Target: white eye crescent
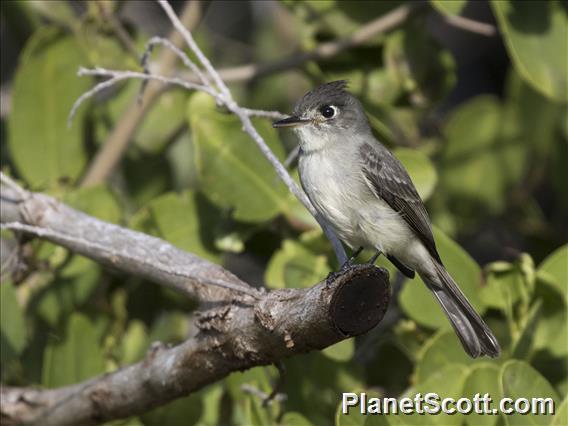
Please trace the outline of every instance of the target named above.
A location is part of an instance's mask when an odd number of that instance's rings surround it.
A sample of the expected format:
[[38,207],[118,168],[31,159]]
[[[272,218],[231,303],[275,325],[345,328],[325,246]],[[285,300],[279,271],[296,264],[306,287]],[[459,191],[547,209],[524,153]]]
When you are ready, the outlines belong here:
[[332,105],[324,105],[319,110],[322,116],[327,119],[331,119],[337,115],[337,107],[336,107]]

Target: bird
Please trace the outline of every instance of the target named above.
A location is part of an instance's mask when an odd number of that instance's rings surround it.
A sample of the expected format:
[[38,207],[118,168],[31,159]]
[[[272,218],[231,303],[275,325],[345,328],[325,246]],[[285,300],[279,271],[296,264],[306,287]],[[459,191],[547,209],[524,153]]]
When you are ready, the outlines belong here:
[[361,102],[349,92],[345,79],[319,85],[296,102],[292,115],[273,123],[274,128],[292,128],[299,138],[299,153],[298,166],[301,185],[316,210],[332,227],[341,241],[353,250],[353,256],[346,263],[348,267],[363,248],[374,250],[373,263],[380,254],[384,254],[403,274],[411,278],[418,273],[445,313],[466,353],[473,358],[481,356],[498,357],[500,353],[499,343],[490,329],[468,300],[444,266],[436,247],[427,210],[405,168],[393,154],[375,138]]

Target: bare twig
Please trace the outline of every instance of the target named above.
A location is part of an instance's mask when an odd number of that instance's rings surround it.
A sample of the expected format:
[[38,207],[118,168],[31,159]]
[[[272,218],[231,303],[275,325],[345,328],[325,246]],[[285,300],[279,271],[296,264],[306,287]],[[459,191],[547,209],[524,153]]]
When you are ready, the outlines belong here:
[[205,85],[209,86],[210,84],[208,79],[186,54],[169,40],[161,37],[152,37],[146,45],[145,51],[141,58],[141,62],[146,72],[149,73],[147,61],[153,49],[157,45],[161,45],[171,50],[182,62],[185,66],[198,76],[200,82]]
[[175,28],[182,36],[185,42],[190,49],[196,56],[206,71],[212,78],[218,89],[223,97],[226,97],[226,102],[232,99],[230,92],[208,59],[203,53],[199,47],[195,42],[191,33],[181,21],[170,5],[166,0],[158,0],[158,2],[165,12]]
[[108,88],[121,81],[131,79],[139,79],[145,81],[154,80],[164,84],[169,84],[181,86],[188,90],[197,90],[202,91],[215,97],[218,95],[207,86],[187,81],[187,80],[175,77],[170,77],[133,71],[125,71],[109,70],[99,67],[92,69],[88,69],[81,67],[78,71],[78,76],[86,76],[109,77],[109,80],[99,83],[90,90],[81,95],[75,102],[72,107],[68,119],[68,125],[70,126],[77,111],[83,102],[100,92]]
[[485,36],[490,37],[497,35],[497,29],[493,25],[486,23],[481,22],[464,17],[459,15],[447,14],[440,14],[446,23],[452,26],[460,29],[466,31]]

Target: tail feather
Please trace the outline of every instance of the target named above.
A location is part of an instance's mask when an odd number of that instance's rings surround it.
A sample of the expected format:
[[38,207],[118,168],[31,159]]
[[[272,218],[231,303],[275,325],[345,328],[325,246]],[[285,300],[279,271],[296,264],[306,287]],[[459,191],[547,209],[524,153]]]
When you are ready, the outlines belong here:
[[437,281],[423,277],[426,283],[442,307],[467,353],[474,358],[482,355],[486,355],[493,358],[498,357],[500,353],[500,347],[497,340],[487,325],[471,305],[465,296],[443,266],[434,260],[433,261],[437,274]]

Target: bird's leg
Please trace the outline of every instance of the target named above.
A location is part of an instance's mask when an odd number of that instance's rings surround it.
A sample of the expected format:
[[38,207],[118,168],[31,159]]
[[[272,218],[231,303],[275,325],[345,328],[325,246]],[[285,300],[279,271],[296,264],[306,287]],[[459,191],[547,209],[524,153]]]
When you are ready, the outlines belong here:
[[363,247],[361,246],[353,252],[350,258],[345,262],[341,266],[340,270],[342,271],[351,267],[354,261],[361,252],[363,249]]
[[372,256],[372,257],[368,262],[369,265],[373,265],[381,254],[382,254],[382,252],[381,250],[377,250],[376,254]]
[[326,282],[329,287],[331,283],[331,282],[337,278],[341,273],[348,269],[352,266],[353,262],[361,252],[364,248],[361,246],[353,252],[350,258],[342,264],[338,272],[333,271],[329,273],[326,279]]

